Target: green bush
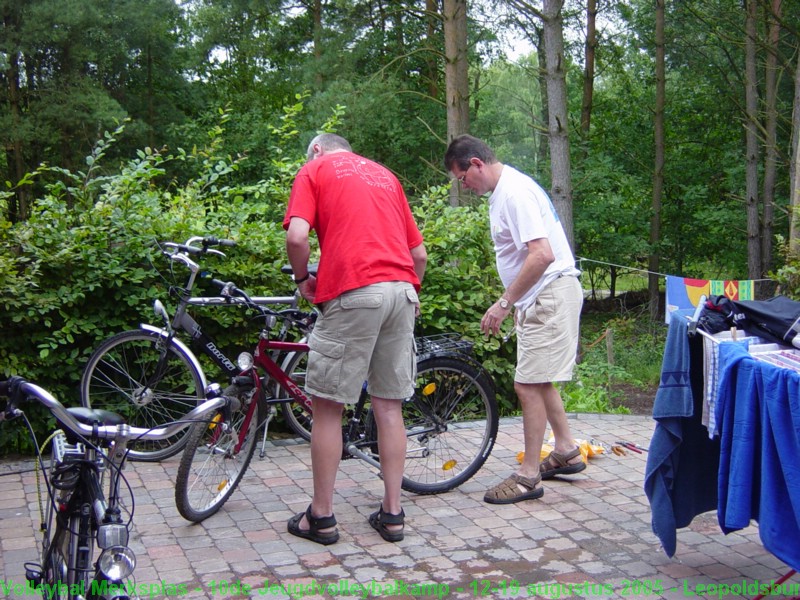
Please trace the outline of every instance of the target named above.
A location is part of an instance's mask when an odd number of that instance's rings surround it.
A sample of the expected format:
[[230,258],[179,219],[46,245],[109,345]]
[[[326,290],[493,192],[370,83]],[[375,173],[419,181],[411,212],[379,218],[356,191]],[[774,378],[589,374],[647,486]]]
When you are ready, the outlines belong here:
[[[87,171],[74,173],[55,167],[43,166],[17,185],[44,182],[46,193],[35,201],[29,220],[13,224],[0,214],[0,281],[5,309],[0,315],[0,377],[19,374],[45,387],[68,405],[78,405],[78,384],[86,361],[101,340],[154,319],[151,308],[155,299],[163,300],[171,314],[176,306],[169,293],[188,276],[161,256],[157,241],[182,241],[200,234],[236,239],[237,247],[226,250],[227,259],[207,258],[202,266],[219,279],[232,280],[255,295],[289,295],[295,291],[290,279],[279,271],[285,261],[285,234],[281,224],[293,176],[304,160],[293,118],[301,107],[299,103],[287,108],[281,127],[275,128],[275,174],[272,178],[249,186],[226,186],[226,177],[237,170],[242,159],[219,154],[226,115],[221,113],[219,126],[211,129],[207,148],[169,152],[146,148],[116,169],[104,164],[105,153],[122,129],[105,135],[87,159]],[[448,201],[449,186],[430,188],[423,196],[410,200],[430,257],[422,291],[418,336],[455,331],[473,342],[476,356],[493,375],[502,414],[513,414],[518,404],[512,387],[516,343],[480,334],[480,317],[502,292],[488,229],[487,203],[453,208]],[[197,307],[192,314],[229,354],[254,347],[258,333],[241,310]],[[30,451],[18,425],[1,425],[0,453]],[[575,386],[564,393],[588,410],[605,411],[594,386]],[[35,408],[29,411],[39,434],[53,427],[52,419]],[[180,184],[166,177],[171,164],[195,175]],[[323,129],[335,130],[340,107]],[[509,332],[513,324],[509,318],[504,325]]]
[[[194,234],[236,238],[241,245],[231,251],[227,261],[217,261],[216,277],[233,279],[257,293],[287,294],[294,290],[290,280],[277,269],[284,262],[283,233],[280,223],[262,220],[262,213],[282,213],[289,190],[263,183],[249,188],[224,186],[225,176],[237,170],[240,159],[217,154],[223,128],[211,130],[207,148],[167,154],[147,147],[116,170],[101,165],[106,150],[121,130],[106,135],[87,159],[87,171],[74,173],[55,167],[43,166],[19,184],[26,185],[35,179],[44,182],[46,193],[35,201],[29,220],[13,224],[0,214],[0,287],[3,291],[5,309],[0,316],[0,367],[3,376],[20,374],[50,390],[67,405],[78,405],[77,386],[87,358],[102,339],[152,320],[151,307],[155,298],[166,299],[172,285],[184,283],[187,272],[172,272],[156,246],[157,241],[184,241]],[[240,315],[218,310],[221,345],[243,343],[235,339],[246,323]],[[181,186],[165,180],[166,166],[178,161],[186,163],[196,175]],[[5,434],[0,439],[0,452],[28,450],[19,445],[18,437]],[[36,429],[40,432],[52,425],[36,418]]]

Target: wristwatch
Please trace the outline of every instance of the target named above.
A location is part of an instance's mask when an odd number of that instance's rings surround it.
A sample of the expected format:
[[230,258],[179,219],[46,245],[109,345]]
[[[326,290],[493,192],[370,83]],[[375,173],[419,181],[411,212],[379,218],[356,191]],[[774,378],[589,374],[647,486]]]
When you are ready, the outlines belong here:
[[506,311],[509,307],[509,302],[506,298],[502,297],[501,297],[498,302],[500,307]]

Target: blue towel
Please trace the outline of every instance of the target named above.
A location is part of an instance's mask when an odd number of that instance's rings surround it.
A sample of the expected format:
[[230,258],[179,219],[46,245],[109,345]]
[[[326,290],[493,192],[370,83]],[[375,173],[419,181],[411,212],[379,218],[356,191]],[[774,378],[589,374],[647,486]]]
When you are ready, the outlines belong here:
[[753,358],[746,350],[736,344],[725,344],[720,347],[720,389],[717,414],[722,436],[720,454],[718,520],[725,534],[746,527],[753,518],[759,523],[759,534],[765,548],[795,570],[800,570],[800,448],[800,374]]
[[693,310],[684,309],[674,311],[671,316],[664,352],[660,382],[655,398],[653,412],[653,418],[657,420],[670,417],[691,417],[693,412],[693,403],[690,382],[690,365],[689,340],[687,332],[688,322],[685,317],[693,315]]
[[703,379],[703,344],[699,335],[689,339],[685,316],[693,314],[692,310],[680,310],[673,313],[665,346],[661,380],[654,403],[653,416],[657,423],[649,448],[644,483],[644,489],[651,506],[651,525],[668,556],[674,556],[676,548],[677,528],[688,526],[696,515],[717,508],[716,476],[719,458],[719,440],[710,440],[701,422]]

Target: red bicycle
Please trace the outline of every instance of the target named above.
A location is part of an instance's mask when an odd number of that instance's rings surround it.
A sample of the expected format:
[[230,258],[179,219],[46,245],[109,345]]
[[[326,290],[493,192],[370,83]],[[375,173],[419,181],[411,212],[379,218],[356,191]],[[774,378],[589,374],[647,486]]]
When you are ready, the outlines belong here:
[[[234,284],[214,281],[221,289],[221,296],[251,309],[263,319],[264,324],[254,354],[242,353],[237,361],[241,371],[221,394],[235,401],[227,419],[222,411],[207,423],[198,423],[190,429],[178,472],[175,497],[179,513],[188,520],[198,522],[216,513],[236,488],[253,456],[261,427],[266,431],[280,404],[289,425],[303,437],[309,440],[313,417],[311,401],[303,389],[308,348],[306,341],[292,342],[283,340],[287,327],[305,335],[312,329],[317,314],[292,309],[277,311],[256,302]],[[409,440],[402,489],[419,494],[441,493],[453,489],[474,475],[489,456],[497,435],[499,415],[493,384],[487,372],[471,355],[471,344],[452,335],[417,338],[418,371],[415,393],[403,401],[403,415]],[[342,430],[344,445],[343,458],[360,458],[380,471],[377,444],[377,430],[365,386],[357,403],[345,415]],[[280,321],[283,325],[279,339],[271,339],[271,332]]]

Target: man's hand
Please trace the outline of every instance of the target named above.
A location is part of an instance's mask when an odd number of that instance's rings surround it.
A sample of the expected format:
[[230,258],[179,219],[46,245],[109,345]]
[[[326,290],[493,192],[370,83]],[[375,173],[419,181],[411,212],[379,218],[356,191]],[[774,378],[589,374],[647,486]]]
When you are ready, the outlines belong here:
[[316,293],[317,280],[315,276],[310,274],[309,278],[304,281],[297,286],[301,296],[313,304]]
[[486,335],[494,334],[495,335],[500,335],[501,324],[510,313],[511,311],[511,306],[505,309],[500,306],[499,302],[495,302],[485,313],[481,321],[481,331]]

